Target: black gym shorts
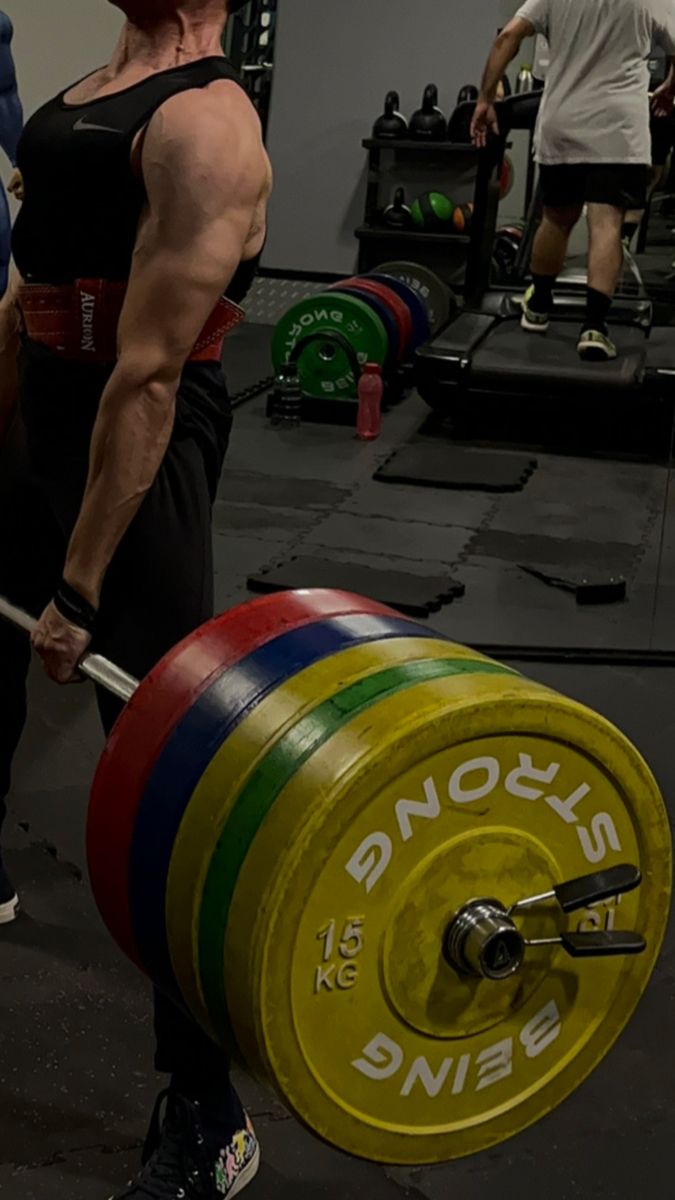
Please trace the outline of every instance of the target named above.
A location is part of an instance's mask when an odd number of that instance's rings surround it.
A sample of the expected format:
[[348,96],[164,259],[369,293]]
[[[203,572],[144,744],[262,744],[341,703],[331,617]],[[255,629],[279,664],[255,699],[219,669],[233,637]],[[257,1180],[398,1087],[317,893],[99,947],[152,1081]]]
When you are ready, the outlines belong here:
[[575,206],[587,203],[606,204],[622,210],[641,209],[646,206],[649,180],[649,167],[635,164],[568,164],[562,165],[541,165],[540,176],[544,206],[550,208]]

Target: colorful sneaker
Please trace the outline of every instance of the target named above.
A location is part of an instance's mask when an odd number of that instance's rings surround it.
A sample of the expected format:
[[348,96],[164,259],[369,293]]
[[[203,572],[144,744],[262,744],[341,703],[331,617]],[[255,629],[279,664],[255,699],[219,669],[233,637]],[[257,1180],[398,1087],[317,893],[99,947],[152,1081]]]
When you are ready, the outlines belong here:
[[580,357],[586,361],[601,362],[607,362],[617,358],[617,348],[607,334],[598,330],[582,330],[577,348]]
[[236,1133],[229,1146],[221,1151],[215,1166],[215,1177],[218,1196],[233,1197],[239,1194],[256,1176],[260,1165],[260,1148],[251,1122],[247,1115],[245,1129]]
[[[212,1140],[206,1138],[199,1105],[168,1089],[159,1096],[153,1116],[143,1158],[144,1166],[136,1181],[117,1196],[116,1200],[233,1200],[253,1181],[260,1167],[260,1148],[250,1120],[246,1117],[246,1128],[236,1132],[226,1147],[214,1150]],[[164,1119],[160,1124],[161,1107],[166,1103]]]
[[19,906],[19,898],[6,872],[0,855],[0,925],[11,923],[16,917]]
[[535,293],[534,285],[531,285],[522,298],[520,302],[522,309],[521,327],[525,330],[532,332],[544,333],[548,330],[550,323],[550,314],[538,312],[531,308],[531,302]]

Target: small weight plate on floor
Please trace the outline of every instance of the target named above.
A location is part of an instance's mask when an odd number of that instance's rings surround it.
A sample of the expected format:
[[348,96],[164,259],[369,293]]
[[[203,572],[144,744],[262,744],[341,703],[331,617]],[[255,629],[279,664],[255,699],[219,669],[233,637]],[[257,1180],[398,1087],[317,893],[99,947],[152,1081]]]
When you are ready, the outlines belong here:
[[[408,1164],[445,1161],[494,1146],[544,1116],[575,1090],[609,1051],[630,1018],[652,974],[667,926],[671,881],[671,848],[667,814],[657,786],[637,751],[604,719],[516,675],[494,674],[481,662],[452,664],[425,660],[349,687],[287,738],[295,768],[286,781],[271,764],[239,813],[242,823],[267,810],[242,864],[230,911],[223,968],[231,1015],[247,1061],[260,1064],[288,1107],[332,1144],[367,1159]],[[547,944],[524,946],[524,956],[509,977],[475,975],[452,967],[446,951],[450,929],[471,900],[492,896],[507,909],[523,898],[545,894],[564,881],[626,862],[643,872],[640,888],[567,916],[554,900],[539,902],[513,917],[523,938]],[[621,930],[646,937],[647,949],[639,956],[576,959],[548,940],[590,930]],[[504,945],[489,966],[502,968]],[[231,840],[238,844],[242,825],[235,825]]]
[[398,363],[400,356],[400,332],[398,324],[388,305],[379,297],[362,289],[354,288],[350,280],[330,288],[331,293],[335,293],[356,296],[371,307],[381,321],[386,330],[389,343],[389,350],[385,367],[392,368]]
[[431,327],[426,307],[418,292],[398,278],[378,272],[370,272],[367,277],[385,285],[395,291],[406,304],[410,311],[413,323],[413,339],[412,348],[416,349],[427,342],[431,335]]
[[447,324],[456,307],[456,300],[450,288],[430,269],[421,265],[405,261],[380,264],[377,269],[378,274],[387,274],[399,279],[413,289],[423,300],[429,316],[432,334],[436,333]]
[[392,314],[396,323],[398,333],[399,353],[398,358],[404,361],[410,350],[413,331],[412,317],[409,308],[394,290],[372,279],[368,276],[356,276],[344,281],[341,286],[376,297],[384,303]]
[[[389,349],[389,340],[382,322],[369,305],[355,296],[325,292],[303,300],[286,313],[276,327],[272,343],[272,355],[275,371],[280,372],[297,344],[305,336],[337,331],[348,339],[361,365],[371,362],[385,366]],[[306,395],[318,397],[355,398],[357,389],[357,381],[348,357],[342,349],[329,341],[317,339],[302,350],[298,364],[301,386]]]

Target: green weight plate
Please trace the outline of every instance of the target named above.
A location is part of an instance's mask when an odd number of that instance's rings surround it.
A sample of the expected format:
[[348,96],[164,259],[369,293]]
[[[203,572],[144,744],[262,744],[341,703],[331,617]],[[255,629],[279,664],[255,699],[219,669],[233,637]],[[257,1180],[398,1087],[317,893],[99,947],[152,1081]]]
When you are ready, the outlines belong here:
[[[367,303],[355,296],[330,292],[310,297],[295,306],[280,321],[275,331],[272,348],[273,363],[276,371],[281,369],[300,340],[309,335],[337,332],[348,339],[360,363],[374,362],[384,366],[389,350],[389,343],[383,323]],[[348,356],[341,347],[319,337],[301,352],[298,364],[301,386],[306,395],[319,397],[352,398],[356,396],[357,383]]]
[[435,334],[447,324],[456,307],[455,297],[450,288],[429,268],[412,262],[403,261],[385,263],[377,268],[378,274],[387,274],[393,276],[413,289],[424,301],[429,317],[432,333]]

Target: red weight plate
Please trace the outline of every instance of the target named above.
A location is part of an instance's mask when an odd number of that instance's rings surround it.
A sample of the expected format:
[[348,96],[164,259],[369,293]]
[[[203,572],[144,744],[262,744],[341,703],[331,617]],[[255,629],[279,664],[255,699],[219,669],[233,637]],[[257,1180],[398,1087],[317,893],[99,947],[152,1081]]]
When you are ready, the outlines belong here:
[[347,279],[335,286],[348,287],[353,290],[366,292],[377,296],[390,310],[396,322],[399,332],[399,358],[403,359],[409,348],[413,337],[413,320],[410,310],[403,300],[390,288],[367,277],[358,276]]
[[515,179],[515,168],[512,160],[507,154],[504,159],[500,176],[500,199],[502,200],[508,197],[513,188]]
[[241,605],[207,623],[171,650],[144,680],[114,726],[98,766],[91,793],[87,825],[87,852],[93,891],[102,918],[122,950],[140,966],[131,917],[128,882],[129,855],[138,806],[157,759],[178,722],[218,675],[263,645],[292,630],[314,622],[361,612],[378,615],[397,615],[384,605],[344,592],[318,589],[271,594]]

